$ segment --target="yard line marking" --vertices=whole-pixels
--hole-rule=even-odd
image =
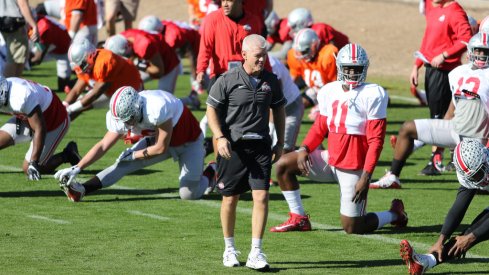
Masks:
[[[389,95],[390,98],[393,99],[404,101],[415,103],[418,103],[419,105],[419,100],[415,98],[410,97],[406,97],[397,95]]]
[[[363,235],[351,234],[350,237],[360,238],[364,238],[383,242],[391,244],[399,244],[402,239],[398,239],[394,238],[386,237],[379,234],[371,234]],[[341,227],[340,227],[312,222],[312,226],[319,229],[326,230],[325,233],[336,234],[342,234],[347,235]],[[204,205],[215,208],[220,208],[221,204],[220,202],[211,201],[207,200],[188,200],[188,202],[203,204]],[[431,245],[419,242],[414,242],[410,241],[410,244],[417,248],[419,250],[417,251],[430,249]],[[283,221],[287,219],[287,216],[281,215],[275,213],[269,212],[268,218],[274,220]],[[237,212],[239,213],[251,215],[253,210],[249,208],[237,207]],[[469,258],[488,258],[489,256],[478,255],[469,252],[465,255]]]
[[[25,215],[30,218],[42,220],[52,222],[59,224],[71,224],[71,222],[63,220],[58,219],[54,219],[43,216],[35,215]]]
[[[21,168],[13,166],[5,165],[0,165],[0,169],[3,170],[14,172],[23,172],[23,170]]]
[[[140,211],[132,210],[128,210],[127,212],[134,215],[137,215],[146,217],[158,220],[165,221],[169,220],[169,218],[153,214],[145,213]]]

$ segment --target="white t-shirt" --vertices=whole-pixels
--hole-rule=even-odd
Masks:
[[[287,105],[293,103],[300,95],[300,91],[296,84],[293,81],[288,70],[277,58],[270,55],[269,52],[268,56],[270,63],[273,72],[281,82],[282,86],[283,94],[287,101]]]
[[[335,81],[327,84],[320,89],[318,93],[318,103],[320,114],[327,117],[328,128],[330,132],[337,133],[355,135],[366,135],[366,124],[367,120],[381,119],[386,118],[386,112],[388,100],[387,94],[383,88],[376,84],[370,84],[366,83],[349,91],[344,92],[341,81]]]
[[[31,81],[14,77],[8,78],[11,86],[10,89],[8,105],[0,107],[0,112],[21,115],[29,115],[37,105],[40,105],[42,112],[46,111],[52,102],[53,96],[52,92],[46,87]]]
[[[122,121],[115,119],[109,110],[106,116],[106,122],[108,131],[120,134],[125,134],[129,130],[135,134],[143,134],[148,135],[152,132],[154,133],[157,127],[170,119],[172,120],[172,126],[174,127],[178,122],[183,111],[183,104],[180,99],[167,92],[159,90],[146,90],[139,93],[142,103],[142,121],[133,126],[132,128],[128,129]]]

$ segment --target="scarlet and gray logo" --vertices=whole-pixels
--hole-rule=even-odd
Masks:
[[[225,186],[223,182],[219,182],[221,183],[217,183],[219,184],[217,185],[219,189],[222,189],[220,190],[224,189]]]
[[[251,30],[251,26],[247,24],[243,26],[243,28],[248,34]]]
[[[261,87],[262,91],[266,92],[270,92],[271,90],[271,89],[270,85],[266,82],[264,82]]]

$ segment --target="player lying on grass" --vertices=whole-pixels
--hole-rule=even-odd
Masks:
[[[451,261],[457,258],[464,256],[467,251],[478,243],[489,239],[489,207],[484,209],[461,234],[455,237],[450,237],[460,224],[473,198],[478,190],[489,190],[489,151],[479,141],[472,139],[464,139],[456,146],[453,161],[455,165],[458,180],[461,185],[458,190],[456,198],[452,206],[445,219],[439,238],[431,248],[427,254],[417,254],[407,240],[401,241],[400,248],[401,257],[405,262],[408,268],[409,273],[415,275],[422,274],[426,271],[442,263]]]
[[[203,145],[203,137],[198,122],[187,107],[178,99],[168,92],[157,90],[150,90],[139,93],[132,87],[125,86],[120,88],[115,92],[110,101],[110,108],[106,116],[107,132],[103,138],[90,149],[77,165],[58,171],[54,177],[61,182],[61,187],[71,201],[77,202],[81,200],[84,195],[112,185],[125,175],[165,160],[171,158],[179,162],[180,170],[179,180],[180,184],[179,192],[181,198],[187,200],[200,198],[208,188],[214,187],[214,170],[211,165],[206,169],[204,177],[202,171],[205,152]],[[75,178],[81,171],[99,159],[120,139],[129,131],[140,134],[147,135],[133,146],[122,152],[114,164],[100,172],[94,177],[82,184],[78,183]]]

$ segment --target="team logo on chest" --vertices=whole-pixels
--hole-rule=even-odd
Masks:
[[[264,82],[261,87],[261,90],[264,92],[270,92],[271,90],[271,89],[270,85],[266,82]]]
[[[248,24],[247,24],[243,26],[244,31],[248,32],[247,33],[251,32],[252,29],[250,25]]]

